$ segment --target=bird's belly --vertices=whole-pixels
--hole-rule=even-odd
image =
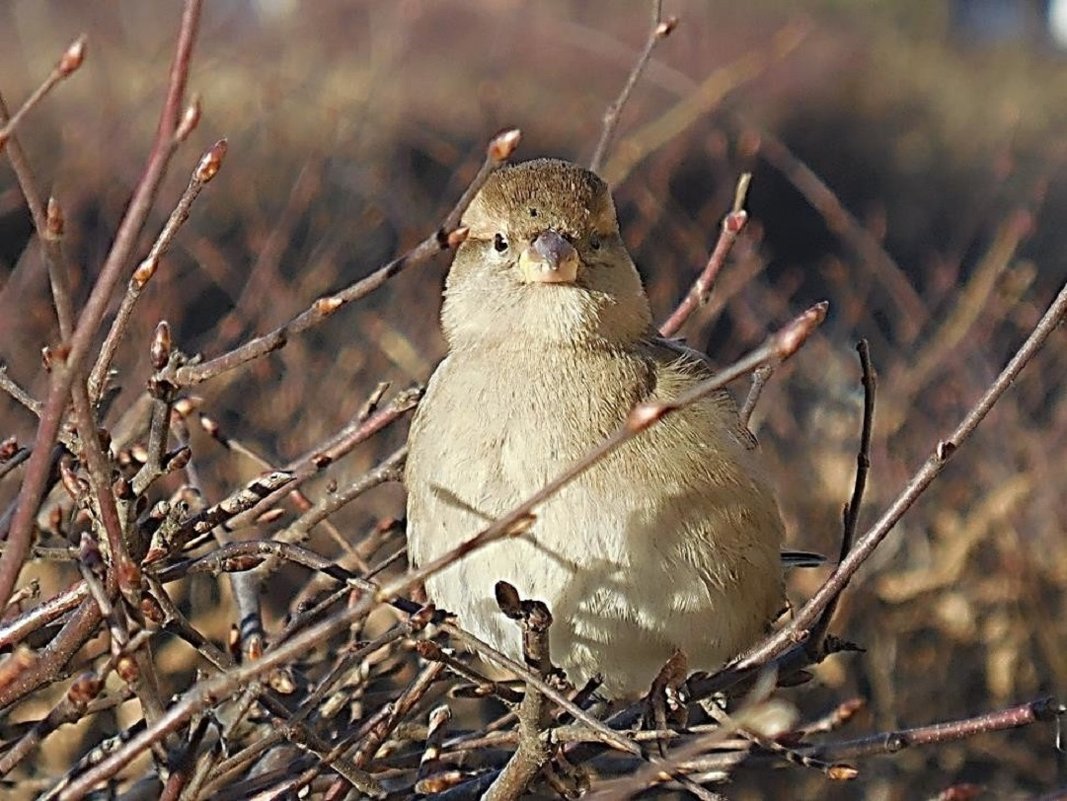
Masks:
[[[487,544],[427,580],[428,595],[438,606],[457,614],[461,625],[514,657],[521,658],[521,631],[496,608],[494,586],[500,580],[514,585],[522,597],[545,601],[553,615],[552,658],[576,684],[604,670],[608,692],[631,695],[643,691],[675,649],[685,650],[692,668],[712,669],[758,637],[781,599],[777,562],[778,519],[752,519],[747,512],[759,504],[760,487],[712,476],[700,466],[709,460],[693,436],[679,437],[676,421],[649,432],[586,471],[534,510],[536,518],[528,533]],[[423,430],[445,425],[445,409],[451,438],[414,437],[409,465],[410,486],[423,488],[408,505],[412,560],[421,565],[460,545],[539,490],[610,433],[620,423],[633,400],[591,404],[588,398],[527,393],[535,412],[497,417],[478,413],[477,396],[437,403],[432,384],[417,424]],[[506,409],[523,402],[521,392]],[[560,424],[582,419],[582,426]]]

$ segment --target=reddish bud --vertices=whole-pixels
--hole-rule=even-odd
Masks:
[[[514,152],[520,143],[521,137],[521,131],[515,127],[501,132],[494,137],[490,142],[487,151],[489,157],[493,162],[501,163],[507,160]]]
[[[641,403],[633,407],[627,416],[625,425],[628,430],[636,433],[647,429],[666,414],[670,407],[663,404],[650,402],[648,403]]]
[[[165,320],[158,323],[155,332],[151,345],[150,350],[151,361],[154,368],[159,370],[166,366],[170,358],[172,342],[169,325]]]
[[[44,367],[47,372],[51,372],[55,365],[65,363],[69,352],[69,347],[64,344],[53,346],[45,346],[42,350],[42,362]]]
[[[158,267],[159,259],[155,256],[149,256],[138,265],[131,278],[131,284],[134,288],[139,289],[143,288],[153,276]]]
[[[828,308],[828,303],[824,301],[814,305],[792,321],[776,335],[776,349],[780,359],[784,361],[793,355],[804,343],[813,332],[825,319]]]
[[[11,436],[0,442],[0,462],[10,460],[18,451],[18,444],[16,436]]]
[[[59,74],[64,77],[70,75],[80,67],[84,60],[86,49],[86,36],[82,35],[72,43],[61,57],[56,68]]]
[[[77,708],[83,708],[99,694],[103,686],[101,679],[93,671],[86,671],[77,677],[71,685],[67,692],[67,699]]]
[[[139,680],[140,672],[136,661],[130,654],[122,654],[117,660],[115,666],[116,672],[125,683],[132,684]]]
[[[736,235],[744,228],[748,220],[748,213],[742,209],[728,214],[725,218],[723,223],[723,227],[726,232]]]
[[[436,613],[436,607],[432,604],[426,604],[416,612],[409,618],[408,624],[412,631],[418,631],[426,627],[432,620]]]
[[[203,156],[194,172],[194,179],[201,183],[206,183],[213,179],[220,169],[228,148],[228,144],[225,138],[215,143]]]
[[[188,417],[202,405],[203,399],[198,396],[186,396],[175,401],[172,408],[173,412],[183,419]]]
[[[266,525],[274,522],[286,514],[284,509],[275,507],[263,513],[256,518],[256,523]]]
[[[464,226],[455,229],[447,235],[446,241],[448,248],[453,249],[457,248],[468,238],[470,231],[469,227]]]
[[[61,208],[56,198],[53,196],[48,199],[46,211],[46,229],[48,234],[52,237],[57,238],[62,236],[64,232],[65,222],[64,216]]]
[[[200,426],[211,438],[220,439],[220,428],[217,422],[212,418],[205,414],[201,414],[199,417]]]
[[[144,618],[159,626],[163,625],[166,619],[162,609],[156,600],[149,595],[145,595],[140,599],[139,606],[140,610]]]
[[[314,305],[316,312],[326,317],[331,314],[343,305],[343,301],[339,298],[335,297],[325,297],[317,300]]]
[[[73,500],[79,501],[88,490],[88,484],[82,479],[72,470],[68,461],[62,461],[60,464],[60,476],[63,487]]]
[[[174,472],[185,468],[191,460],[192,452],[188,446],[181,446],[169,454],[165,457],[164,470],[168,473]]]
[[[440,661],[444,655],[443,649],[436,643],[430,640],[417,640],[414,646],[415,651],[420,657],[429,661]]]
[[[115,497],[120,500],[131,500],[133,497],[132,488],[128,479],[120,476],[112,483],[112,491]]]
[[[851,766],[844,764],[836,764],[830,766],[827,770],[827,775],[831,780],[838,781],[846,781],[854,779],[858,776],[858,770]]]
[[[10,655],[0,661],[0,688],[6,687],[12,683],[27,670],[34,666],[37,660],[35,653],[26,645],[20,643]]]

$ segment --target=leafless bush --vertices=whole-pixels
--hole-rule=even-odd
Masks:
[[[676,24],[656,3],[644,47],[632,52],[610,38],[614,23],[556,2],[515,14],[616,61],[617,70],[589,83],[605,99],[624,81],[587,156],[617,185],[627,238],[642,263],[685,263],[693,275],[660,269],[647,278],[666,333],[712,338],[723,370],[698,393],[755,372],[747,408],[775,459],[794,546],[834,554],[829,566],[793,576],[795,607],[766,641],[713,675],[686,676],[684,660],[666,664],[646,704],[595,706],[592,691],[557,682],[546,640],[552,612],[502,584],[497,600],[528,647],[526,665],[508,659],[417,598],[417,583],[440,563],[407,572],[398,491],[406,421],[438,352],[429,262],[463,240],[460,216],[474,190],[520,146],[515,128],[468,148],[471,132],[501,130],[500,114],[566,116],[589,98],[532,86],[508,108],[516,77],[495,74],[477,47],[470,58],[489,77],[473,89],[432,61],[409,64],[423,90],[433,76],[432,129],[401,98],[368,100],[403,61],[397,41],[423,42],[451,23],[457,49],[490,34],[481,4],[445,12],[335,8],[321,19],[341,28],[374,18],[377,54],[355,81],[369,116],[353,161],[339,159],[278,86],[262,133],[250,129],[237,73],[195,69],[202,2],[186,0],[164,88],[131,80],[132,104],[163,103],[153,135],[141,115],[106,114],[93,142],[115,144],[98,163],[53,132],[36,116],[50,105],[87,110],[86,100],[57,96],[83,78],[96,53],[112,70],[120,44],[148,64],[166,25],[126,20],[143,38],[72,38],[43,82],[0,119],[0,141],[14,180],[0,191],[0,255],[13,265],[0,292],[0,421],[0,533],[0,782],[15,797],[80,798],[105,785],[123,798],[370,797],[517,798],[524,794],[614,799],[676,789],[704,798],[765,796],[792,788],[829,797],[856,781],[891,798],[1047,791],[1062,783],[1049,726],[1064,710],[1052,696],[1067,680],[1062,627],[1067,582],[1062,467],[1067,426],[1061,277],[1022,258],[1055,191],[1062,144],[1018,155],[1001,141],[1004,158],[924,276],[891,258],[876,212],[863,221],[790,146],[783,113],[729,103],[731,93],[792,63],[799,73],[816,68],[804,47],[830,35],[822,23],[765,17],[699,82],[653,58]],[[834,243],[815,280],[774,254],[775,199],[758,193],[763,183],[804,199]],[[674,409],[642,406],[602,446],[448,559],[524,528],[541,499]],[[281,40],[307,61],[320,107],[348,102],[316,47],[294,42],[303,24],[293,17]],[[242,18],[217,21],[198,57],[216,68]],[[7,28],[58,30],[56,11],[43,3]],[[485,119],[456,125],[453,110],[477,93]],[[629,96],[643,79],[668,97],[664,108]],[[229,147],[210,100],[233,101]],[[881,208],[931,208],[919,194],[882,199]],[[575,145],[566,127],[539,129],[540,141]],[[242,51],[251,76],[265,74],[263,50]],[[540,62],[518,47],[511,57],[532,70]],[[838,730],[860,722],[873,733],[844,736]]]

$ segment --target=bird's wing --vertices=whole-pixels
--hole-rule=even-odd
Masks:
[[[700,351],[690,347],[679,340],[664,338],[654,334],[646,340],[651,357],[661,363],[673,362],[681,364],[686,369],[692,372],[698,381],[713,377],[716,371],[716,367],[708,356]],[[739,441],[749,449],[757,448],[757,440],[750,430],[742,422],[737,413],[737,407],[731,395],[725,389],[717,391],[713,396],[717,402],[727,406],[733,411],[736,418],[736,426],[735,433]]]

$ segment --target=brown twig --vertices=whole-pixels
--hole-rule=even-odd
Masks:
[[[0,133],[0,151],[6,141],[9,159],[21,190],[29,208],[36,232],[43,248],[57,319],[61,342],[69,341],[73,326],[73,312],[66,266],[62,251],[62,240],[64,225],[62,212],[54,198],[49,198],[46,206],[30,163],[16,138],[9,136],[15,119],[14,116],[5,128],[7,135]],[[65,61],[73,65],[70,71],[77,68],[84,53],[84,37],[73,44],[53,71],[53,76],[60,74]],[[0,95],[0,123],[7,118],[7,107]],[[28,107],[24,105],[16,117]]]
[[[590,162],[589,169],[594,173],[599,172],[616,129],[622,112],[632,92],[645,69],[657,44],[674,30],[678,21],[676,17],[662,18],[662,0],[651,0],[651,27],[648,37],[642,50],[633,66],[619,95],[605,112],[601,134]]]
[[[724,217],[718,239],[704,267],[687,294],[668,318],[660,327],[660,333],[667,338],[675,335],[695,309],[705,305],[708,301],[716,278],[737,238],[746,225],[748,216],[744,206],[751,178],[751,173],[743,173],[738,181],[732,210]]]
[[[38,688],[56,681],[69,661],[95,632],[103,619],[98,606],[89,595],[86,587],[86,597],[56,635],[41,649],[35,654],[36,658],[32,670],[23,671],[10,683],[0,688],[0,709],[10,706]]]
[[[874,754],[891,754],[910,747],[942,743],[964,739],[979,734],[1031,725],[1037,722],[1051,722],[1061,718],[1067,713],[1067,709],[1053,698],[1044,698],[1005,709],[959,720],[902,730],[884,732],[853,740],[819,745],[803,750],[804,754],[824,760],[834,760],[853,759]]]
[[[203,189],[219,171],[227,150],[227,143],[224,139],[219,141],[203,154],[192,174],[186,188],[176,204],[167,221],[148,253],[135,270],[129,281],[118,311],[109,329],[88,379],[89,394],[94,403],[98,401],[106,383],[108,372],[118,346],[126,330],[134,308],[144,289],[157,271],[161,259],[167,252],[181,226],[187,221],[192,205]]]
[[[733,669],[744,670],[764,663],[789,648],[791,644],[807,640],[810,628],[847,585],[856,572],[912,505],[938,476],[958,449],[966,443],[988,413],[1067,315],[1067,284],[1065,284],[1025,341],[952,433],[938,443],[933,452],[877,521],[868,529],[815,594],[799,611],[791,622],[759,644],[735,665]]]
[[[186,365],[174,371],[173,382],[178,387],[195,385],[284,347],[291,336],[301,333],[325,320],[345,305],[369,295],[403,270],[423,263],[442,251],[457,247],[466,238],[467,230],[459,227],[460,220],[471,200],[488,178],[508,160],[518,145],[521,136],[518,129],[508,129],[490,140],[482,166],[455,206],[446,216],[437,230],[405,254],[381,267],[366,277],[332,295],[320,298],[305,310],[277,328],[204,363]]]
[[[50,452],[60,428],[71,387],[75,380],[80,380],[81,372],[111,298],[150,210],[176,144],[174,136],[189,69],[191,54],[200,16],[202,0],[187,0],[184,11],[166,97],[155,139],[144,171],[117,231],[114,241],[69,343],[65,369],[55,370],[43,410],[8,536],[10,547],[0,558],[0,607],[10,597],[22,567],[31,536],[33,521],[46,487],[51,463]]]
[[[540,771],[550,754],[542,733],[546,720],[547,705],[545,697],[536,686],[528,683],[518,711],[518,745],[511,758],[482,797],[484,801],[513,801],[521,796]],[[496,586],[497,603],[503,614],[521,624],[524,660],[543,680],[548,680],[555,670],[551,661],[549,634],[552,616],[546,605],[541,601],[521,600],[515,587],[501,580]]]
[[[873,428],[877,381],[871,359],[867,340],[860,340],[857,347],[861,368],[861,381],[864,391],[864,402],[859,445],[857,453],[857,464],[852,494],[843,511],[842,535],[838,563],[844,561],[852,547],[854,541],[867,479],[871,464],[870,453]],[[841,596],[839,594],[828,603],[815,623],[805,644],[813,658],[817,657]]]
[[[83,797],[91,788],[113,776],[132,760],[166,736],[182,727],[194,715],[204,712],[222,698],[270,671],[300,657],[319,644],[340,633],[369,613],[374,605],[373,596],[368,592],[355,604],[266,651],[260,659],[237,665],[229,672],[203,680],[168,708],[163,717],[146,727],[96,764],[73,778],[59,794],[60,801],[72,801]]]
[[[0,131],[0,153],[8,145],[14,130],[26,115],[59,83],[75,72],[83,63],[86,50],[86,36],[83,34],[69,45],[46,78],[14,114],[9,117],[6,108],[2,111]]]
[[[768,364],[754,370],[749,390],[743,403],[739,410],[738,415],[742,425],[749,429],[752,415],[766,385],[772,376],[774,371],[773,367]]]

